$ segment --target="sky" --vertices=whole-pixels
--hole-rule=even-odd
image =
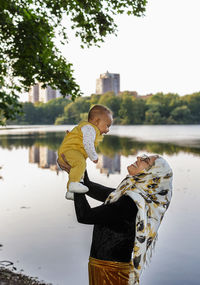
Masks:
[[[62,53],[73,66],[75,78],[85,96],[89,96],[95,92],[96,84],[96,80],[101,74],[107,71],[120,74],[120,91],[137,91],[139,95],[143,95],[160,92],[167,93],[171,92],[181,95],[190,94],[200,91],[200,80],[199,76],[200,60],[200,19],[199,15],[200,11],[200,0],[149,0],[146,9],[145,16],[139,18],[134,16],[122,15],[116,17],[116,23],[118,26],[118,32],[117,37],[113,35],[108,35],[105,39],[100,48],[96,47],[81,49],[79,40],[75,38],[71,37],[69,43],[62,47]]]

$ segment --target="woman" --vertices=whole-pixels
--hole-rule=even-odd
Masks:
[[[105,187],[90,181],[86,172],[83,184],[90,189],[86,194],[97,200],[104,202],[104,204],[95,208],[91,208],[84,194],[79,194],[75,193],[74,200],[77,218],[80,223],[89,224],[94,224],[93,236],[89,261],[89,285],[100,285],[104,284],[109,285],[113,284],[118,285],[139,284],[139,280],[143,267],[149,256],[156,239],[158,228],[169,205],[172,193],[172,170],[164,158],[156,155],[149,156],[144,155],[140,157],[137,157],[137,161],[127,167],[129,175],[122,181],[116,189]],[[62,169],[68,170],[70,166],[59,163]]]

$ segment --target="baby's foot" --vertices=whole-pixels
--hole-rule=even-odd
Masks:
[[[89,188],[88,190],[88,187],[78,182],[71,182],[69,185],[68,190],[69,188],[69,192],[81,193],[85,193],[88,192]]]
[[[70,192],[66,192],[65,197],[66,199],[70,200],[74,200],[74,193]]]

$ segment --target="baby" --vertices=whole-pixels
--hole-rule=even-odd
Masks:
[[[89,188],[80,183],[82,177],[86,168],[86,160],[88,156],[92,162],[97,163],[98,161],[98,157],[95,148],[102,139],[102,134],[106,134],[108,132],[113,120],[112,113],[109,109],[104,106],[100,105],[94,105],[90,110],[88,114],[88,121],[81,122],[68,133],[65,137],[58,151],[58,156],[59,160],[63,161],[61,155],[64,154],[66,159],[71,166],[67,188],[66,199],[73,200],[73,192],[80,193],[86,193]]]

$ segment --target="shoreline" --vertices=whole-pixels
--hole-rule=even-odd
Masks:
[[[46,283],[43,281],[39,281],[37,277],[31,277],[26,275],[19,272],[15,272],[13,271],[17,269],[11,269],[13,270],[3,267],[5,266],[0,266],[0,284],[3,285],[53,285],[50,283]]]

